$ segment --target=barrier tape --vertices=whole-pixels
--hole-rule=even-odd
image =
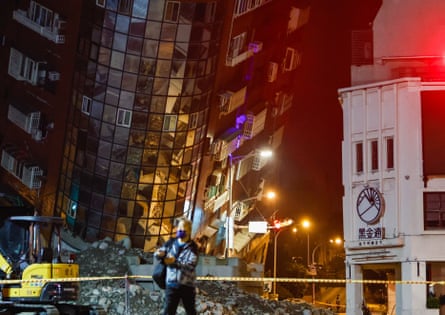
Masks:
[[[296,283],[294,282],[303,283],[317,283],[340,284],[392,284],[415,285],[445,285],[445,281],[432,281],[410,280],[380,280],[358,279],[330,279],[308,278],[284,278],[262,277],[229,277],[207,276],[198,276],[197,281],[216,281],[239,282],[273,282]],[[0,280],[0,285],[5,284],[36,283],[34,282],[80,282],[91,281],[114,280],[144,279],[151,280],[153,276],[149,275],[125,275],[123,276],[106,276],[84,277],[61,278],[47,279],[29,279],[25,280],[19,279],[13,279]]]

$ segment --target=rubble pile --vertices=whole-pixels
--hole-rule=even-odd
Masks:
[[[142,287],[132,279],[122,279],[122,276],[129,275],[129,261],[127,257],[138,257],[141,263],[152,263],[153,258],[150,254],[134,249],[123,243],[114,244],[109,238],[95,243],[78,254],[77,261],[80,265],[80,277],[106,277],[107,279],[85,281],[81,282],[81,293],[79,302],[83,304],[97,304],[104,308],[109,315],[122,315],[129,314],[134,315],[157,314],[161,313],[164,297],[164,291],[160,290],[154,285]],[[233,315],[237,314],[248,315],[252,314],[279,315],[285,314],[297,315],[308,314],[302,310],[311,307],[307,304],[293,304],[289,302],[268,300],[256,295],[247,293],[240,290],[235,283],[218,281],[198,281],[197,288],[196,306],[198,314],[213,315]],[[311,313],[315,315],[333,315],[332,311],[320,309],[312,309]],[[177,314],[182,315],[186,313],[180,304]]]

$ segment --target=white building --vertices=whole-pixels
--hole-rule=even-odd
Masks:
[[[344,136],[343,143],[343,180],[344,188],[343,211],[346,258],[346,278],[352,280],[347,285],[347,315],[361,314],[362,302],[385,311],[377,314],[417,315],[422,314],[438,314],[438,310],[430,307],[429,291],[433,290],[436,298],[445,293],[445,287],[441,285],[429,286],[430,282],[445,280],[445,60],[442,56],[445,52],[445,0],[384,0],[370,29],[353,33],[353,64],[351,68],[352,86],[339,90],[339,99],[343,109]],[[360,280],[389,280],[389,283],[375,284]]]

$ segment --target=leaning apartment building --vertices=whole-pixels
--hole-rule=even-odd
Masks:
[[[437,306],[439,297],[445,294],[443,286],[436,282],[445,280],[445,249],[443,245],[445,234],[445,71],[444,57],[445,47],[445,2],[437,0],[418,1],[383,0],[370,28],[353,32],[353,65],[351,69],[352,86],[339,89],[339,98],[343,111],[344,135],[343,146],[344,223],[347,285],[347,314],[361,314],[362,303],[379,308],[386,314],[408,315],[427,314],[438,314]],[[387,283],[372,283],[367,280],[389,281]]]
[[[191,1],[149,0],[100,0],[36,1],[3,1],[0,16],[0,148],[1,158],[0,179],[9,194],[19,194],[42,215],[55,215],[65,218],[67,228],[76,236],[88,241],[110,237],[117,241],[129,237],[135,247],[151,251],[171,235],[174,219],[184,215],[193,220],[194,232],[203,253],[218,256],[227,253],[237,256],[249,255],[252,262],[264,262],[267,236],[251,233],[245,228],[263,188],[273,179],[266,160],[259,155],[261,148],[277,149],[280,145],[288,112],[293,102],[292,79],[300,62],[299,33],[308,17],[308,9],[298,7],[298,1],[284,0],[197,0]]]

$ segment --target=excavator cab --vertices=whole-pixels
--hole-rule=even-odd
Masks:
[[[0,241],[0,268],[3,272],[3,278],[10,280],[18,280],[15,282],[11,281],[11,284],[5,284],[2,288],[2,297],[4,301],[54,302],[59,301],[72,301],[77,300],[79,288],[79,282],[70,279],[79,277],[79,267],[71,261],[62,262],[61,255],[61,242],[60,229],[65,221],[59,217],[31,216],[12,216],[6,219],[0,227],[0,233],[2,237]]]

